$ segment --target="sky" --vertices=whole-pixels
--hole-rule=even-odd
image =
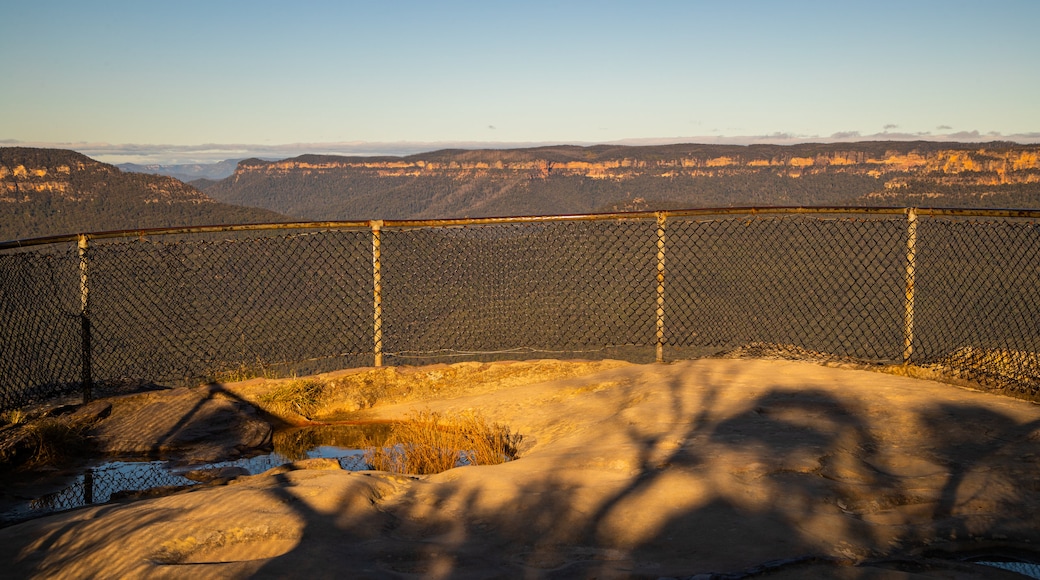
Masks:
[[[761,143],[887,139],[1040,142],[1040,0],[915,0],[847,2],[795,0],[463,1],[142,1],[0,0],[0,145],[58,146],[75,149],[106,162],[187,163],[253,156],[276,157],[306,153],[403,154],[447,147],[496,147],[559,144],[702,142]]]

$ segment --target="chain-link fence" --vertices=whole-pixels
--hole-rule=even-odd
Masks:
[[[0,244],[0,409],[85,390],[97,395],[161,385],[317,372],[368,365],[530,358],[619,358],[639,362],[711,356],[777,356],[926,366],[945,376],[1036,399],[1040,393],[1040,212],[829,208],[712,210],[559,217],[237,226],[97,234]]]

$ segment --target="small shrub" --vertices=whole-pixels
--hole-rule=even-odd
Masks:
[[[484,465],[501,463],[517,457],[517,447],[522,439],[521,435],[512,433],[506,427],[488,422],[478,415],[471,413],[447,416],[428,411],[420,411],[405,421],[394,424],[386,444],[370,451],[366,456],[367,462],[376,469],[398,473],[421,474],[439,473],[460,465]]]

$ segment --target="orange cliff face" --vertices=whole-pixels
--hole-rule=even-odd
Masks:
[[[68,177],[73,169],[66,165],[61,165],[51,170],[44,168],[28,168],[23,165],[9,166],[0,165],[0,202],[28,202],[32,197],[26,194],[37,193],[47,193],[56,194],[64,198],[75,197],[69,195],[69,188]]]
[[[216,203],[213,199],[193,188],[184,184],[175,178],[163,176],[153,176],[157,178],[144,184],[144,189],[147,193],[143,197],[142,201],[147,204],[158,203],[166,204],[181,203],[197,204]]]
[[[24,164],[0,165],[0,203],[28,203],[40,194],[52,195],[64,201],[80,202],[93,200],[106,193],[110,180],[128,177],[115,169],[99,163],[76,162],[71,164],[62,164],[51,167],[28,167]],[[128,178],[139,180],[138,189],[144,193],[143,199],[144,203],[210,203],[214,201],[203,193],[171,177],[161,176],[141,176],[133,175]]]
[[[390,160],[334,159],[312,162],[291,159],[268,163],[240,164],[235,173],[236,178],[253,173],[269,175],[358,173],[381,177],[449,176],[458,179],[478,177],[523,177],[531,179],[546,179],[559,176],[609,180],[625,180],[640,176],[669,178],[686,177],[707,177],[767,171],[789,177],[836,172],[866,175],[895,183],[913,176],[927,176],[938,181],[983,185],[1013,183],[1036,183],[1040,176],[1040,146],[1012,149],[942,150],[924,153],[914,151],[903,153],[892,151],[873,156],[853,149],[809,156],[782,155],[766,158],[751,155],[691,156],[648,160],[625,158],[598,161],[533,159],[511,160],[496,159],[493,152],[488,152],[486,160],[473,160],[475,152],[467,152],[466,159],[426,160],[412,158]]]

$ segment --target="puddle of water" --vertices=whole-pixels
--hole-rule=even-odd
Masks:
[[[93,504],[105,503],[122,494],[151,490],[164,487],[177,488],[200,484],[198,471],[209,472],[217,476],[256,475],[284,464],[303,459],[316,458],[337,459],[343,469],[355,471],[371,469],[365,459],[366,450],[385,441],[389,433],[390,424],[376,424],[310,427],[277,431],[274,436],[274,452],[233,460],[205,464],[175,465],[165,461],[111,461],[87,468],[67,482],[62,489],[36,497],[7,502],[4,511],[0,512],[0,525],[7,525],[57,512]]]
[[[324,447],[346,449],[363,450],[384,445],[390,435],[394,423],[388,422],[367,422],[358,424],[323,425],[299,428],[281,429],[274,432],[272,439],[274,452],[288,458],[290,461],[318,457],[338,457],[335,451],[327,451],[332,455],[313,455]]]
[[[1017,573],[1029,578],[1040,579],[1040,564],[1026,562],[1012,561],[973,561],[974,564],[989,566]]]
[[[386,422],[326,425],[278,430],[272,435],[274,452],[240,459],[203,464],[177,465],[164,461],[111,461],[87,468],[72,478],[56,484],[65,485],[60,490],[29,498],[5,497],[0,506],[0,527],[57,512],[93,504],[101,504],[135,492],[192,486],[212,479],[228,479],[242,475],[256,475],[287,463],[309,458],[328,458],[338,460],[343,469],[354,471],[371,469],[365,458],[366,450],[387,446],[394,423]],[[461,452],[455,467],[469,465],[469,456]]]

